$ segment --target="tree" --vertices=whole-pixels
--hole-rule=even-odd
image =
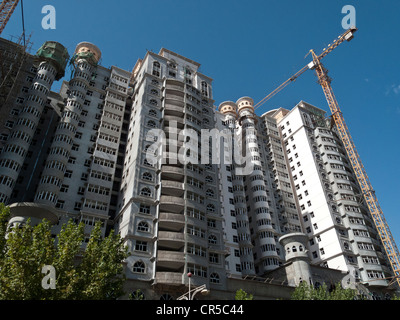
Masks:
[[[97,223],[92,230],[86,249],[82,248],[84,237],[84,223],[77,225],[71,221],[63,226],[56,240],[52,236],[50,223],[44,220],[36,226],[30,225],[29,221],[25,224],[7,230],[7,222],[9,218],[9,209],[0,204],[0,299],[15,300],[47,299],[51,300],[60,299],[115,299],[123,295],[122,286],[124,281],[122,260],[127,257],[127,251],[120,237],[112,231],[107,237],[101,238],[101,224]],[[41,271],[44,266],[53,266],[55,271],[55,289],[46,289],[41,285],[47,275]]]
[[[240,290],[237,290],[235,296],[235,300],[253,300],[253,295],[251,294],[249,294],[242,289],[238,289]]]
[[[297,286],[292,295],[291,299],[294,300],[354,300],[356,296],[356,291],[352,289],[346,289],[342,288],[340,282],[335,285],[333,291],[329,292],[325,283],[317,288],[303,281]]]

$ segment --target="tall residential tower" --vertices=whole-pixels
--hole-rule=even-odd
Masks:
[[[189,277],[192,286],[206,285],[211,291],[211,298],[233,298],[237,289],[254,290],[255,296],[261,298],[289,297],[295,286],[304,281],[315,285],[324,282],[330,285],[338,282],[347,274],[373,291],[386,292],[388,287],[387,277],[392,274],[371,216],[364,202],[342,144],[335,131],[325,120],[325,112],[303,101],[290,110],[279,108],[257,116],[252,97],[241,97],[235,102],[226,100],[215,107],[213,97],[213,79],[201,73],[199,63],[164,48],[158,54],[148,51],[143,59],[138,59],[132,73],[114,66],[107,68],[101,66],[101,51],[93,44],[84,41],[78,44],[68,65],[71,77],[63,82],[59,94],[51,91],[52,82],[63,77],[69,57],[64,47],[56,42],[46,42],[35,57],[29,56],[34,74],[31,85],[7,111],[9,128],[1,128],[0,179],[0,201],[10,205],[12,216],[9,224],[24,223],[29,217],[34,224],[45,218],[52,222],[55,236],[67,220],[85,223],[87,239],[95,222],[101,220],[104,234],[113,228],[121,235],[131,254],[125,262],[126,282],[125,287],[128,293],[142,291],[147,299],[170,299],[178,297],[188,291]]]

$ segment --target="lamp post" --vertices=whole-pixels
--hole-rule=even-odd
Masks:
[[[201,292],[202,295],[206,295],[210,293],[210,290],[207,289],[206,284],[204,284],[198,287],[195,287],[192,291],[191,286],[191,278],[193,275],[193,274],[189,272],[187,275],[189,279],[189,291],[176,299],[179,300],[192,300],[197,293],[200,292]]]
[[[188,300],[191,300],[191,280],[192,274],[190,271],[187,275],[189,279],[189,289],[188,296]]]

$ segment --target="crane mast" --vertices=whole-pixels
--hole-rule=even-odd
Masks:
[[[19,0],[3,0],[1,4],[0,5],[0,34],[1,34],[10,18],[18,4]]]
[[[289,84],[297,79],[302,74],[309,69],[315,70],[319,83],[322,88],[327,101],[340,138],[345,148],[348,157],[355,174],[363,196],[372,217],[387,256],[391,265],[394,275],[393,279],[396,279],[400,287],[400,255],[375,193],[354,143],[336,99],[331,86],[331,80],[326,69],[321,62],[324,57],[346,40],[349,41],[353,38],[354,32],[358,29],[351,27],[336,39],[333,43],[328,45],[318,57],[313,50],[309,50],[314,60],[304,67],[255,105],[255,109],[259,107],[273,96],[279,92]]]
[[[389,228],[375,193],[354,143],[339,106],[332,89],[331,84],[331,79],[327,76],[327,71],[322,64],[319,57],[311,50],[313,58],[313,67],[317,75],[319,83],[322,88],[329,106],[335,124],[341,140],[345,148],[348,157],[350,161],[355,174],[363,196],[370,212],[387,255],[398,283],[400,287],[400,280],[398,276],[400,275],[400,269],[399,252]]]

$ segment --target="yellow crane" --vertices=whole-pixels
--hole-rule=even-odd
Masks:
[[[18,4],[19,0],[3,0],[1,4],[0,5],[0,34],[1,34],[10,18]]]
[[[301,69],[264,98],[254,106],[255,110],[279,92],[289,84],[297,79],[301,74],[310,69],[315,71],[318,78],[318,81],[322,88],[331,111],[333,120],[352,166],[365,201],[368,207],[382,243],[394,273],[393,280],[397,280],[398,285],[400,286],[400,257],[399,252],[383,213],[373,188],[360,158],[334,94],[331,85],[331,79],[327,76],[327,71],[321,62],[323,58],[342,43],[352,39],[358,28],[352,27],[343,33],[332,43],[327,46],[320,55],[316,55],[314,50],[310,50],[313,61],[308,64]]]

